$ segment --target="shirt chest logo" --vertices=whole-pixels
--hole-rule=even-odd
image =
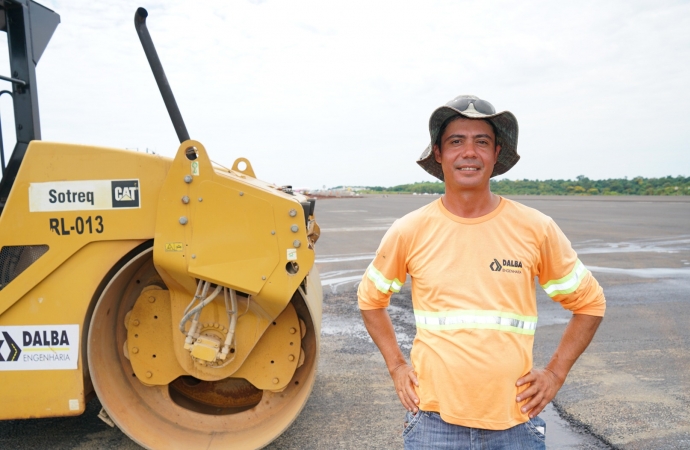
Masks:
[[[491,271],[496,272],[501,272],[510,273],[521,274],[523,266],[521,261],[508,259],[502,259],[500,262],[498,259],[494,258],[489,267]]]

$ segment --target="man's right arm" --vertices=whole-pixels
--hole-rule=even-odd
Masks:
[[[413,367],[407,363],[398,345],[393,325],[386,309],[361,310],[364,323],[372,339],[379,349],[384,359],[395,386],[396,391],[403,406],[409,411],[416,413],[418,409],[419,399],[414,388],[419,385]]]
[[[358,302],[365,326],[367,330],[383,356],[401,402],[406,409],[415,413],[418,409],[419,399],[414,388],[418,383],[417,378],[412,366],[407,363],[398,345],[393,326],[387,311],[391,295],[400,291],[405,281],[407,273],[406,257],[407,253],[407,247],[403,238],[396,226],[397,221],[385,235],[377,251],[374,259],[367,269],[358,288]]]

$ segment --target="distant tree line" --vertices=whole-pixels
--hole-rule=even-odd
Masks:
[[[441,194],[445,192],[445,185],[441,182],[417,182],[410,184],[405,184],[386,188],[381,186],[367,187],[366,190],[359,192],[366,193],[414,193],[423,194],[425,193],[434,194],[432,193]]]
[[[504,179],[491,181],[491,192],[502,195],[690,195],[690,177],[681,177],[645,178],[641,177],[616,179],[592,180],[580,174],[575,180],[512,180]],[[445,191],[443,182],[419,182],[410,184],[405,184],[386,188],[380,186],[368,187],[361,193],[394,193],[441,194]]]

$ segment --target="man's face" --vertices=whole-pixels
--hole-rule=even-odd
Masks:
[[[500,151],[500,145],[496,145],[494,132],[490,124],[483,120],[459,118],[450,123],[446,128],[441,138],[441,149],[435,144],[433,148],[436,161],[441,164],[447,188],[474,189],[487,187]]]

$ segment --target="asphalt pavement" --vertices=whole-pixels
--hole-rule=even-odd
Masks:
[[[690,336],[690,197],[513,197],[553,217],[572,242],[581,259],[604,288],[607,300],[607,314],[591,346],[577,363],[555,400],[544,414],[547,422],[547,447],[555,449],[690,449]],[[388,226],[397,218],[439,197],[406,195],[317,200],[316,213],[323,234],[317,245],[317,266],[320,270],[325,292],[321,355],[313,394],[295,423],[267,448],[275,449],[402,448],[401,434],[404,411],[398,401],[381,356],[364,329],[356,304],[356,287]],[[0,448],[129,449],[140,448],[115,428],[110,428],[96,417],[101,406],[95,398],[81,417],[0,422]],[[570,315],[538,290],[539,323],[535,337],[535,364],[544,365],[552,353]],[[401,347],[408,354],[415,332],[408,284],[392,300],[390,310]]]
[[[607,300],[607,315],[589,350],[578,361],[560,392],[543,416],[547,421],[547,447],[551,449],[619,448],[624,449],[690,449],[690,355],[687,350],[690,333],[688,329],[690,290],[690,197],[510,197],[512,198],[553,217],[571,241],[581,259],[603,286]],[[366,333],[357,312],[355,290],[383,234],[395,219],[438,198],[434,196],[380,196],[317,201],[317,213],[323,232],[319,242],[317,262],[324,286],[325,298],[322,359],[314,395],[292,428],[274,443],[273,448],[327,448],[401,448],[400,429],[404,412],[398,401],[380,355]],[[539,324],[535,338],[535,365],[547,363],[571,315],[538,289]],[[392,300],[390,311],[402,349],[408,353],[415,333],[408,284]]]

